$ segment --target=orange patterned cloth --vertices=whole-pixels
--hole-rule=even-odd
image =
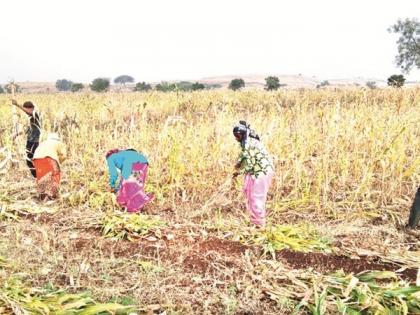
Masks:
[[[56,160],[49,157],[34,159],[33,162],[36,172],[37,186],[37,190],[40,195],[42,199],[48,198],[53,199],[58,196],[58,190],[61,176],[60,175],[60,170],[59,165]]]

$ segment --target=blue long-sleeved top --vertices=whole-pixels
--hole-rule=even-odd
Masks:
[[[117,191],[119,188],[116,184],[118,177],[118,170],[120,170],[123,179],[128,179],[132,172],[132,167],[133,163],[137,163],[138,162],[144,164],[148,163],[146,157],[140,153],[136,151],[130,150],[124,150],[126,151],[121,151],[113,154],[107,158],[107,162],[110,176],[109,181],[111,187]]]

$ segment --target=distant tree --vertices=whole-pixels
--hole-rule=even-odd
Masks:
[[[235,91],[240,89],[244,87],[245,87],[245,83],[243,79],[239,78],[231,80],[231,81],[229,85],[229,89],[231,89]]]
[[[158,91],[166,92],[175,91],[177,87],[176,84],[165,82],[161,82],[161,83],[156,85],[155,89]]]
[[[106,78],[95,78],[90,85],[91,90],[97,92],[102,92],[108,90],[110,85],[110,80]]]
[[[217,83],[212,83],[214,84],[205,84],[205,88],[208,89],[215,89],[222,88],[222,85]]]
[[[83,89],[84,87],[85,86],[81,83],[73,83],[71,89],[72,92],[77,92]]]
[[[70,91],[72,87],[73,82],[69,80],[63,79],[59,79],[61,80],[57,80],[55,85],[57,89],[57,90],[62,91]]]
[[[196,83],[192,84],[192,87],[191,87],[193,91],[202,90],[204,90],[206,88],[204,84],[198,82],[194,82]]]
[[[376,83],[375,81],[368,81],[367,83],[366,81],[366,86],[371,89],[375,89],[377,88]]]
[[[0,94],[6,93],[5,92],[2,86],[0,84]]]
[[[279,81],[279,78],[275,76],[270,76],[265,78],[266,83],[265,85],[265,89],[270,91],[271,90],[277,90],[281,85]]]
[[[134,78],[128,75],[121,75],[114,79],[114,83],[118,84],[122,84],[125,85],[127,83],[132,83],[134,82]]]
[[[191,91],[192,89],[193,83],[188,81],[182,81],[177,83],[176,82],[176,86],[179,90],[184,91]]]
[[[4,89],[8,92],[7,93],[11,94],[12,92],[12,87],[11,83],[4,85]],[[15,92],[17,93],[21,92],[21,88],[18,84],[14,83],[15,88]]]
[[[389,28],[388,31],[392,33],[396,33],[400,35],[399,39],[397,41],[398,49],[398,53],[396,57],[396,64],[401,68],[404,73],[409,73],[413,67],[420,69],[420,22],[415,18],[411,19],[407,19],[403,20],[398,20],[397,23]]]
[[[387,82],[388,86],[390,86],[398,88],[402,87],[404,84],[406,79],[405,78],[403,75],[392,75],[388,78]]]
[[[321,82],[321,83],[316,86],[316,88],[320,88],[323,87],[328,86],[330,85],[329,81],[325,80]]]
[[[151,85],[149,84],[144,83],[146,82],[139,82],[135,85],[134,90],[135,91],[148,91],[152,89]]]

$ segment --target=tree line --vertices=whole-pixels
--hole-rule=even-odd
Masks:
[[[153,90],[163,92],[167,92],[182,91],[186,92],[191,91],[196,91],[208,89],[215,89],[223,87],[219,84],[206,84],[197,82],[181,81],[176,83],[164,82],[156,84],[153,88],[151,84],[144,82],[137,82],[131,90],[141,92],[145,92]],[[109,90],[110,86],[110,80],[107,78],[96,78],[87,86],[86,86],[81,83],[75,83],[66,79],[61,79],[56,81],[56,88],[60,91],[65,91],[77,92],[82,90],[87,87],[91,90],[95,92],[105,92]],[[275,76],[270,76],[265,78],[265,84],[264,89],[268,91],[275,91],[282,87],[288,86],[285,84],[281,84],[279,78]],[[391,75],[387,80],[388,86],[399,88],[403,86],[406,80],[403,75]],[[240,90],[245,87],[245,81],[241,78],[235,78],[230,81],[228,88],[234,91]],[[7,84],[3,86],[0,85],[0,94],[7,92],[7,93],[11,93],[11,84]],[[377,88],[375,80],[366,82],[366,87],[373,89]],[[325,80],[316,86],[317,89],[329,86],[330,85],[329,81]],[[124,85],[128,82],[133,83],[134,81],[123,81],[115,79],[114,83]],[[15,83],[15,92],[21,92],[21,87]],[[132,78],[132,77],[124,75],[124,76]]]
[[[180,90],[181,91],[194,91],[208,89],[220,88],[222,86],[218,84],[205,84],[197,82],[182,81],[176,83],[162,82],[154,86],[154,89],[151,84],[144,82],[137,82],[132,89],[134,91],[148,91],[153,90],[167,92]],[[66,79],[56,80],[56,86],[57,90],[62,91],[69,91],[76,92],[86,87],[79,83],[74,83],[71,81]],[[111,84],[111,80],[107,78],[100,78],[100,77],[93,80],[87,87],[96,92],[103,92],[109,90]],[[135,81],[133,77],[129,75],[121,75],[113,80],[114,83],[121,86],[126,86],[127,83],[134,83]]]
[[[391,33],[400,34],[397,43],[398,54],[396,55],[395,62],[399,66],[403,73],[408,73],[414,68],[420,69],[420,23],[416,18],[410,19],[399,20],[387,30]],[[168,92],[173,91],[194,91],[207,89],[220,88],[220,84],[207,84],[196,82],[181,81],[177,83],[161,82],[153,88],[158,91]],[[65,79],[56,80],[56,88],[60,91],[68,91],[77,92],[82,90],[86,87],[82,83],[78,83]],[[100,92],[107,91],[110,86],[110,79],[106,78],[96,78],[87,86],[93,91]],[[286,85],[280,83],[279,78],[275,76],[270,76],[265,79],[265,89],[269,91],[277,90],[281,87]],[[398,88],[403,86],[405,82],[405,77],[401,74],[394,74],[387,79],[387,85]],[[245,81],[241,78],[235,78],[229,82],[229,89],[236,91],[245,87]],[[124,85],[135,82],[134,77],[127,75],[120,75],[114,79],[114,83]],[[148,91],[153,89],[151,84],[144,82],[137,82],[132,90],[137,91]],[[4,86],[0,86],[0,93],[6,92],[11,93],[11,87],[9,83]],[[329,85],[329,81],[323,81],[315,87],[321,88]],[[372,89],[376,88],[376,82],[370,81],[365,85]],[[15,84],[16,92],[19,92],[20,87]]]

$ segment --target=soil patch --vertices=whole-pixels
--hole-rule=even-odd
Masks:
[[[327,273],[342,269],[347,273],[358,273],[369,270],[388,271],[395,271],[401,268],[400,266],[390,263],[386,263],[380,262],[379,257],[371,257],[363,256],[358,259],[351,258],[344,256],[331,255],[320,253],[303,253],[284,249],[276,253],[276,258],[283,260],[292,267],[296,269],[301,269],[312,268],[322,273]],[[412,282],[416,282],[417,270],[413,268],[404,270],[400,274],[401,277]]]
[[[150,240],[145,238],[131,242],[124,240],[117,241],[102,238],[96,233],[87,233],[81,237],[70,240],[72,250],[81,251],[90,251],[94,249],[99,250],[104,256],[123,257],[135,257],[144,256],[153,259],[158,257],[173,264],[179,264],[187,271],[192,271],[198,273],[207,273],[226,268],[231,268],[236,273],[241,272],[241,258],[248,250],[258,255],[262,255],[263,251],[259,248],[245,245],[237,241],[214,238],[207,239],[180,237],[175,236],[173,240],[161,239]],[[380,257],[374,256],[361,256],[359,259],[322,253],[305,253],[284,249],[276,253],[276,258],[282,261],[294,269],[305,269],[312,268],[321,273],[327,273],[342,269],[344,272],[356,274],[365,271],[375,270],[380,271],[394,271],[401,269],[399,265],[380,261]],[[398,273],[402,278],[412,282],[416,281],[417,269],[411,268]]]
[[[245,253],[248,250],[252,250],[252,247],[244,245],[239,242],[214,238],[209,239],[196,243],[183,261],[183,267],[187,270],[194,270],[195,272],[204,273],[211,272],[216,270],[216,265],[231,268],[236,272],[241,270],[239,259],[241,255]]]
[[[232,241],[214,238],[212,238],[199,243],[199,252],[204,253],[211,251],[215,251],[227,255],[239,255],[244,253],[248,250],[252,250],[252,247],[244,245],[239,242]]]
[[[205,273],[209,270],[211,266],[211,262],[210,262],[206,259],[197,253],[190,253],[183,261],[183,265],[186,270],[191,270],[200,273]]]

